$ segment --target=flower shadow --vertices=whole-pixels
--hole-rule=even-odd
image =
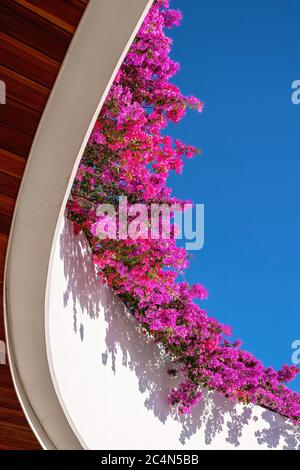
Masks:
[[[269,448],[300,449],[300,429],[278,415],[258,407],[237,405],[216,393],[204,391],[204,398],[193,410],[189,416],[178,416],[172,412],[167,402],[167,397],[170,390],[180,382],[179,378],[170,377],[166,371],[173,365],[161,352],[158,346],[144,334],[138,324],[128,312],[120,299],[101,283],[95,272],[87,242],[84,235],[74,236],[71,222],[66,222],[60,237],[60,256],[64,264],[64,272],[67,284],[63,300],[65,307],[71,300],[73,307],[73,330],[84,342],[84,325],[77,320],[86,314],[91,320],[97,320],[100,315],[104,316],[106,330],[104,347],[100,344],[100,357],[103,365],[110,368],[115,375],[122,366],[128,369],[137,377],[139,392],[143,395],[144,405],[165,426],[170,419],[176,421],[179,426],[178,444],[185,445],[195,436],[199,437],[201,444],[209,447],[222,442],[219,447],[245,448],[245,436],[251,434],[250,446]]]

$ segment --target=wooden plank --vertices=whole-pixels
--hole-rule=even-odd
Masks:
[[[0,233],[0,284],[3,285],[3,275],[5,260],[6,253],[8,241],[8,236],[5,234]]]
[[[14,409],[8,410],[7,408],[1,407],[0,408],[0,413],[2,422],[4,419],[6,423],[14,423],[20,425],[24,424],[24,416],[21,410],[17,409],[19,410]]]
[[[56,0],[14,0],[14,1],[58,26],[63,29],[73,34],[79,22],[86,5],[79,0],[70,0],[66,1]]]
[[[39,112],[42,113],[47,101],[50,91],[49,89],[19,74],[14,71],[7,68],[0,64],[0,79],[5,82],[6,86],[6,92],[8,100],[11,99]]]
[[[33,434],[25,418],[15,393],[8,366],[2,365],[0,367],[0,450],[11,449],[39,449],[40,447]]]
[[[3,308],[3,285],[1,282],[0,287],[0,340],[5,341],[4,325]],[[1,364],[0,366],[1,368]]]
[[[10,230],[11,222],[11,217],[4,215],[0,213],[0,229],[1,233],[7,234],[8,235]]]
[[[12,424],[6,422],[1,420],[0,423],[0,450],[41,450],[41,449],[33,434],[28,425],[27,426],[17,427]]]
[[[0,396],[0,407],[2,408],[6,407],[6,409],[11,410],[19,409],[18,408],[18,402],[17,404],[14,388],[13,390],[11,386],[12,384],[10,380],[7,385],[3,387],[3,380],[6,376],[9,380],[9,374],[5,375],[4,372],[6,371],[7,367],[6,365],[1,365],[0,368],[1,375],[0,384],[1,393]]]
[[[1,365],[0,368],[0,450],[11,449],[39,449],[40,447],[33,434],[24,416],[14,390],[13,384],[10,375],[9,367]]]
[[[9,197],[15,199],[17,196],[20,184],[20,180],[17,178],[1,171],[0,172],[0,192],[1,194]]]
[[[6,82],[7,105],[0,107],[0,339],[4,340],[3,309],[3,301],[2,297],[4,268],[8,239],[8,235],[17,194],[35,131],[72,36],[87,4],[87,0],[0,0],[0,79]],[[41,449],[26,421],[15,393],[8,366],[0,366],[0,450]]]
[[[56,77],[60,67],[60,63],[57,61],[41,53],[17,40],[2,32],[0,32],[0,41],[1,45],[0,52],[0,64],[46,87],[52,88]]]
[[[27,158],[32,144],[33,136],[30,135],[8,126],[0,122],[0,148],[4,148],[4,149],[21,156]]]
[[[0,214],[12,218],[14,210],[15,205],[15,201],[16,202],[14,198],[7,196],[3,194],[0,194]],[[0,230],[1,232],[3,231],[1,230]]]
[[[17,178],[22,178],[24,171],[26,163],[26,160],[22,157],[13,153],[10,152],[2,148],[0,148],[0,171],[1,171]]]
[[[43,53],[59,61],[63,60],[64,56],[72,37],[70,33],[60,28],[54,24],[48,21],[12,0],[1,0],[0,5],[0,30],[5,33]]]
[[[8,126],[18,129],[32,136],[34,136],[37,129],[40,118],[40,113],[32,109],[27,107],[22,104],[15,101],[10,98],[8,98],[5,106],[0,106],[0,121]]]

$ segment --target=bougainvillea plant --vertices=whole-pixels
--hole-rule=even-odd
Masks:
[[[170,9],[168,0],[155,0],[118,73],[95,125],[82,159],[72,190],[67,210],[68,216],[73,222],[76,234],[83,230],[89,242],[100,281],[107,283],[119,296],[147,334],[159,345],[174,363],[172,374],[182,374],[182,384],[169,393],[170,406],[177,406],[179,413],[187,413],[201,400],[203,387],[220,392],[224,396],[239,402],[257,404],[286,416],[296,422],[300,422],[300,395],[283,385],[295,377],[299,371],[296,366],[285,366],[279,371],[266,367],[250,353],[242,350],[240,341],[231,342],[227,337],[231,336],[230,329],[209,316],[193,299],[206,299],[207,293],[202,285],[189,285],[185,282],[178,282],[178,275],[188,267],[188,255],[185,249],[177,246],[175,238],[165,239],[134,239],[120,237],[100,239],[94,229],[97,219],[96,207],[100,204],[109,203],[118,206],[120,196],[127,196],[129,206],[137,202],[149,205],[155,203],[183,203],[172,196],[171,189],[166,185],[169,172],[173,170],[178,173],[182,171],[183,157],[191,158],[197,153],[197,149],[162,133],[169,121],[176,123],[184,116],[188,107],[201,112],[203,105],[196,97],[184,97],[180,91],[170,80],[178,69],[178,64],[170,59],[171,39],[165,35],[165,29],[180,24],[181,12]]]

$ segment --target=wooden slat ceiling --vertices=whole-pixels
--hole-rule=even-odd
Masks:
[[[3,272],[9,232],[16,198],[33,139],[43,111],[69,44],[85,9],[88,0],[0,0],[0,79],[6,83],[7,103],[0,106],[0,340],[5,340],[3,321]],[[13,387],[8,366],[0,365],[0,450],[11,449],[39,449],[40,447],[28,425],[21,409]]]

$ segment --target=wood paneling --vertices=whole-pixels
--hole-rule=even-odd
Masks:
[[[0,338],[4,338],[5,334],[4,333],[4,327],[3,308],[3,285],[1,281],[0,286]],[[6,236],[2,234],[2,236],[0,233],[0,261],[1,259],[1,251],[4,249],[2,248],[1,250],[1,238],[5,237]],[[7,239],[9,239],[6,237],[4,248],[6,250]],[[1,372],[0,374],[1,376]],[[0,398],[1,400],[1,396]],[[0,415],[1,417],[1,413]]]
[[[0,41],[1,45],[0,52],[0,64],[16,72],[21,75],[39,83],[45,87],[52,88],[60,66],[59,62],[41,53],[35,49],[0,31]]]
[[[66,50],[73,35],[59,27],[20,5],[13,0],[1,0],[0,5],[1,31],[42,53],[59,61],[63,60]]]
[[[2,172],[3,172],[21,179],[25,168],[26,161],[21,157],[4,149],[0,148],[0,167]]]
[[[15,199],[11,197],[7,196],[3,194],[0,194],[0,214],[3,215],[7,216],[11,218],[12,218],[15,204]]]
[[[62,62],[73,35],[88,2],[87,0],[0,0],[0,79],[6,83],[7,104],[0,106],[0,340],[4,340],[3,309],[3,301],[2,297],[4,268],[8,237],[15,203],[27,159],[38,124]],[[28,425],[20,406],[14,390],[8,366],[0,365],[0,450],[7,449],[17,450],[24,449],[40,449],[39,445]]]
[[[11,217],[4,215],[0,213],[0,227],[1,233],[6,234],[8,235],[10,230],[11,222]]]
[[[82,15],[82,2],[79,0],[70,0],[66,2],[59,0],[47,0],[49,1],[41,0],[14,0],[19,4],[27,8],[33,12],[36,13],[51,22],[59,26],[63,29],[71,33],[75,31],[76,26],[77,26]]]
[[[6,250],[7,248],[8,238],[7,234],[1,233],[0,234],[0,281],[1,287],[3,284],[3,273],[5,261]],[[3,335],[0,339],[4,339]],[[1,374],[1,367],[0,369],[0,376]],[[1,310],[2,308],[2,303],[1,305]]]
[[[34,137],[40,118],[40,113],[8,97],[6,105],[0,107],[0,122],[7,125],[7,126],[12,127],[28,134]]]
[[[0,77],[6,84],[7,101],[11,99],[17,102],[22,103],[26,102],[29,109],[32,109],[41,113],[43,110],[46,104],[49,92],[49,89],[19,74],[14,71],[8,69],[2,65],[0,65]]]
[[[27,158],[32,144],[33,136],[30,135],[20,130],[0,122],[0,147],[6,150],[16,154],[25,158]]]
[[[25,421],[25,419],[17,398],[15,394],[8,366],[1,365],[0,382],[0,450],[4,450],[9,449],[13,450],[28,449],[41,449],[33,434]]]
[[[18,193],[20,182],[20,180],[14,176],[8,174],[0,170],[0,194],[3,195],[16,199]]]

